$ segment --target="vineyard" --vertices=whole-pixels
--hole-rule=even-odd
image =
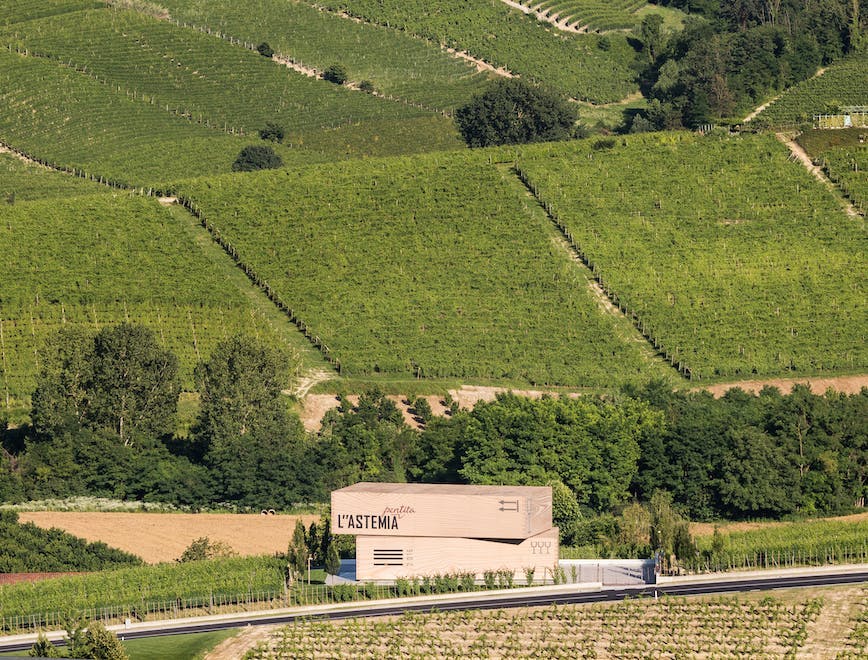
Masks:
[[[647,137],[597,140],[524,149],[519,161],[521,175],[575,244],[601,284],[647,338],[684,374],[694,380],[859,371],[867,366],[865,287],[857,274],[865,272],[864,231],[860,222],[843,214],[839,202],[799,165],[788,160],[788,151],[771,136],[729,138],[666,134]]]
[[[847,195],[857,209],[864,213],[868,207],[868,145],[862,145],[855,148],[842,148],[829,150],[823,154],[821,163],[828,175]]]
[[[831,65],[823,74],[801,82],[786,91],[754,120],[762,126],[773,126],[799,124],[811,122],[814,115],[821,114],[838,113],[842,106],[868,106],[868,56],[861,54]]]
[[[441,126],[425,125],[425,131],[416,131],[412,140],[394,141],[392,130],[382,130],[367,147],[377,153],[395,153],[460,146],[450,119],[404,103],[384,100],[323,81],[317,81],[261,57],[258,53],[215,37],[132,12],[104,8],[10,26],[4,38],[12,49],[51,60],[100,82],[118,96],[165,111],[199,125],[256,139],[256,130],[271,120],[286,129],[286,142],[297,146],[304,145],[306,136],[346,126],[363,127],[366,121],[378,121],[385,127],[420,118],[436,118]],[[339,140],[328,149],[329,154],[343,154],[343,146]]]
[[[608,35],[602,43],[600,35],[563,33],[553,33],[550,26],[507,6],[499,0],[439,0],[435,3],[424,0],[328,0],[319,4],[333,11],[342,11],[365,21],[397,29],[466,52],[491,64],[544,83],[573,98],[601,103],[618,101],[637,89],[629,65],[635,53],[623,35]]]
[[[12,154],[0,152],[0,204],[5,204],[58,197],[107,193],[106,188],[95,183],[32,164],[24,162]]]
[[[207,357],[217,342],[240,331],[260,336],[272,343],[280,343],[290,327],[275,329],[252,308],[237,288],[219,284],[224,279],[167,211],[154,201],[122,193],[57,200],[26,202],[6,207],[0,227],[0,248],[6,255],[6,270],[16,276],[4,283],[0,311],[0,391],[5,407],[26,401],[35,385],[40,349],[46,338],[64,323],[76,323],[92,328],[132,320],[154,329],[160,342],[179,356],[184,386],[192,389],[192,370],[198,359]]]
[[[0,25],[4,25],[72,12],[84,9],[101,7],[105,5],[105,1],[97,0],[0,0]]]
[[[90,77],[47,60],[24,56],[0,47],[0,101],[5,106],[0,118],[0,140],[48,164],[74,171],[77,175],[100,178],[106,181],[164,188],[170,181],[198,174],[229,172],[233,160],[250,139],[221,133],[166,112],[165,108],[135,100]],[[288,161],[293,157],[289,149],[281,149],[281,153]]]
[[[591,31],[601,31],[633,28],[638,21],[635,12],[646,6],[645,0],[617,0],[611,1],[597,0],[521,0],[521,4],[527,7],[574,28],[585,29]]]
[[[304,620],[278,630],[270,639],[245,655],[246,660],[307,657],[358,658],[443,658],[466,657],[508,658],[610,658],[733,657],[773,657],[794,655],[807,639],[809,626],[823,610],[823,600],[804,595],[792,604],[768,595],[759,601],[728,597],[706,600],[670,598],[632,600],[588,606],[557,606],[511,610],[408,613],[390,620],[362,619],[334,622]]]
[[[112,611],[136,619],[156,615],[167,617],[176,610],[203,608],[219,604],[235,604],[258,600],[262,594],[278,595],[284,590],[284,562],[274,557],[248,557],[112,569],[91,574],[46,580],[34,583],[22,583],[0,587],[0,631],[25,630],[33,626],[62,628],[63,617],[69,613],[80,612],[90,618],[112,616]]]
[[[182,24],[215,31],[251,43],[267,42],[281,56],[321,72],[331,65],[341,63],[347,67],[350,80],[356,83],[365,80],[370,81],[379,93],[448,112],[468,101],[473,94],[480,91],[494,74],[477,72],[476,67],[443,51],[439,45],[381,26],[351,21],[300,2],[288,3],[282,0],[260,0],[242,5],[230,0],[171,0],[161,4],[170,10],[172,18]]]
[[[714,538],[710,536],[697,537],[697,543],[701,556],[693,563],[688,562],[691,568],[698,570],[728,570],[748,568],[771,568],[804,565],[821,565],[833,563],[860,563],[868,561],[868,521],[837,521],[828,520],[798,522],[741,532],[722,533],[722,550],[714,551]]]
[[[181,184],[178,192],[234,255],[268,285],[298,324],[311,335],[345,375],[399,374],[403,376],[519,380],[536,384],[607,386],[653,372],[634,343],[620,339],[611,316],[602,313],[589,288],[586,274],[570,260],[540,208],[531,201],[515,177],[489,164],[487,152],[466,152],[402,159],[389,159],[256,174],[246,179],[222,177]]]

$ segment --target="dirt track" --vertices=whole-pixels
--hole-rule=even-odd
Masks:
[[[756,393],[766,386],[773,386],[787,394],[796,383],[807,383],[815,394],[823,394],[829,389],[847,394],[856,394],[864,387],[868,387],[868,375],[819,378],[774,379],[759,381],[743,381],[711,385],[694,388],[694,391],[707,390],[717,397],[721,397],[730,389],[738,387],[746,391]],[[545,394],[559,394],[542,390],[521,390],[497,387],[468,385],[448,392],[461,408],[471,409],[480,401],[493,401],[500,392],[510,391],[518,395],[533,398],[539,398]],[[305,396],[300,416],[307,431],[319,430],[322,417],[328,410],[338,407],[339,401],[335,395],[327,394],[318,394]],[[418,424],[409,411],[403,397],[390,396],[404,416],[405,421],[412,427],[418,428]],[[445,415],[445,409],[439,396],[427,396],[435,415]],[[349,399],[354,406],[357,402],[358,397],[352,394]],[[567,396],[576,397],[581,396],[580,392],[567,392]]]
[[[223,541],[240,555],[272,554],[286,551],[297,517],[288,515],[222,514],[126,513],[118,512],[20,512],[19,519],[23,522],[31,522],[43,528],[57,527],[89,541],[102,541],[111,546],[136,554],[149,563],[169,562],[178,558],[194,539],[207,536],[213,541]],[[319,516],[300,516],[307,526]]]

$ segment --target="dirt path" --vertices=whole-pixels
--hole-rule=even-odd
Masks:
[[[825,174],[820,167],[815,165],[810,157],[801,145],[786,134],[782,133],[775,133],[777,139],[787,146],[790,150],[793,157],[799,161],[815,178],[825,185],[831,190],[835,191],[847,215],[851,217],[861,217],[862,214],[843,196],[837,187]]]
[[[568,19],[560,19],[558,13],[550,14],[546,12],[537,10],[533,7],[526,6],[512,0],[500,0],[505,4],[511,7],[519,10],[528,15],[532,15],[539,20],[549,23],[563,31],[578,33],[582,33],[587,32],[587,26],[581,26],[577,27],[568,23]]]
[[[296,386],[293,390],[285,393],[294,395],[300,399],[306,397],[311,388],[317,384],[329,380],[335,376],[335,372],[331,372],[324,370],[316,369],[309,371],[302,376]]]
[[[9,154],[21,161],[28,164],[48,170],[56,171],[60,171],[38,162],[15,150],[4,143],[0,143],[0,154]]]
[[[697,387],[690,391],[708,390],[717,398],[736,386],[749,392],[757,393],[764,387],[768,385],[779,388],[783,393],[788,393],[794,384],[806,382],[815,394],[822,395],[829,389],[846,394],[856,394],[864,387],[868,387],[868,375],[838,377],[791,379],[776,379],[761,381],[743,381]],[[549,390],[523,390],[505,387],[465,385],[458,389],[452,389],[448,392],[461,408],[472,409],[480,401],[489,402],[494,401],[498,393],[510,392],[530,398],[539,398],[544,395],[578,397],[585,393],[579,389]],[[340,402],[335,394],[308,394],[303,401],[303,409],[299,412],[306,431],[319,431],[322,418],[327,411],[338,407]],[[402,396],[389,396],[396,404],[404,416],[405,421],[413,428],[419,428],[419,424],[410,412]],[[441,416],[446,415],[446,409],[441,398],[437,396],[426,396],[434,414]],[[350,395],[348,399],[353,406],[358,402],[358,395]],[[760,527],[764,523],[752,523]],[[868,514],[858,514],[867,518]]]
[[[800,659],[834,658],[845,649],[844,643],[852,629],[853,623],[860,609],[859,598],[848,597],[845,592],[829,590],[825,590],[822,594],[824,604],[818,617],[807,626],[807,641],[798,651],[796,657]],[[863,593],[868,593],[863,587]]]
[[[237,660],[243,657],[247,651],[255,648],[258,643],[267,641],[270,637],[280,626],[248,626],[239,633],[223,641],[204,656],[204,660]]]
[[[272,60],[308,77],[319,78],[320,74],[318,70],[312,67],[307,66],[301,63],[296,62],[288,58],[275,54],[274,53]]]
[[[776,387],[784,393],[788,393],[795,384],[807,384],[813,393],[820,395],[825,393],[829,389],[846,394],[858,394],[862,388],[868,387],[868,375],[857,375],[853,376],[827,377],[808,377],[798,378],[740,381],[697,387],[692,391],[705,390],[710,392],[716,397],[720,397],[728,390],[737,387],[749,392],[757,393],[766,386]]]
[[[474,57],[465,51],[461,51],[448,47],[442,49],[454,57],[464,60],[475,65],[478,71],[483,72],[492,72],[500,76],[510,78],[517,77],[517,75],[503,67],[496,67],[489,63]]]

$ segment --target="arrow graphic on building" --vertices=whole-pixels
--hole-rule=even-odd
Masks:
[[[519,500],[500,500],[500,511],[512,511],[519,512]]]

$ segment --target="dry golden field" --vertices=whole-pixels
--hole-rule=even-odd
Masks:
[[[175,560],[194,539],[207,536],[213,541],[224,542],[240,555],[270,554],[286,551],[296,520],[300,517],[307,526],[319,517],[314,515],[295,516],[289,515],[150,513],[102,512],[20,512],[20,522],[31,522],[43,528],[56,527],[89,541],[101,541],[111,546],[136,554],[150,564]]]

